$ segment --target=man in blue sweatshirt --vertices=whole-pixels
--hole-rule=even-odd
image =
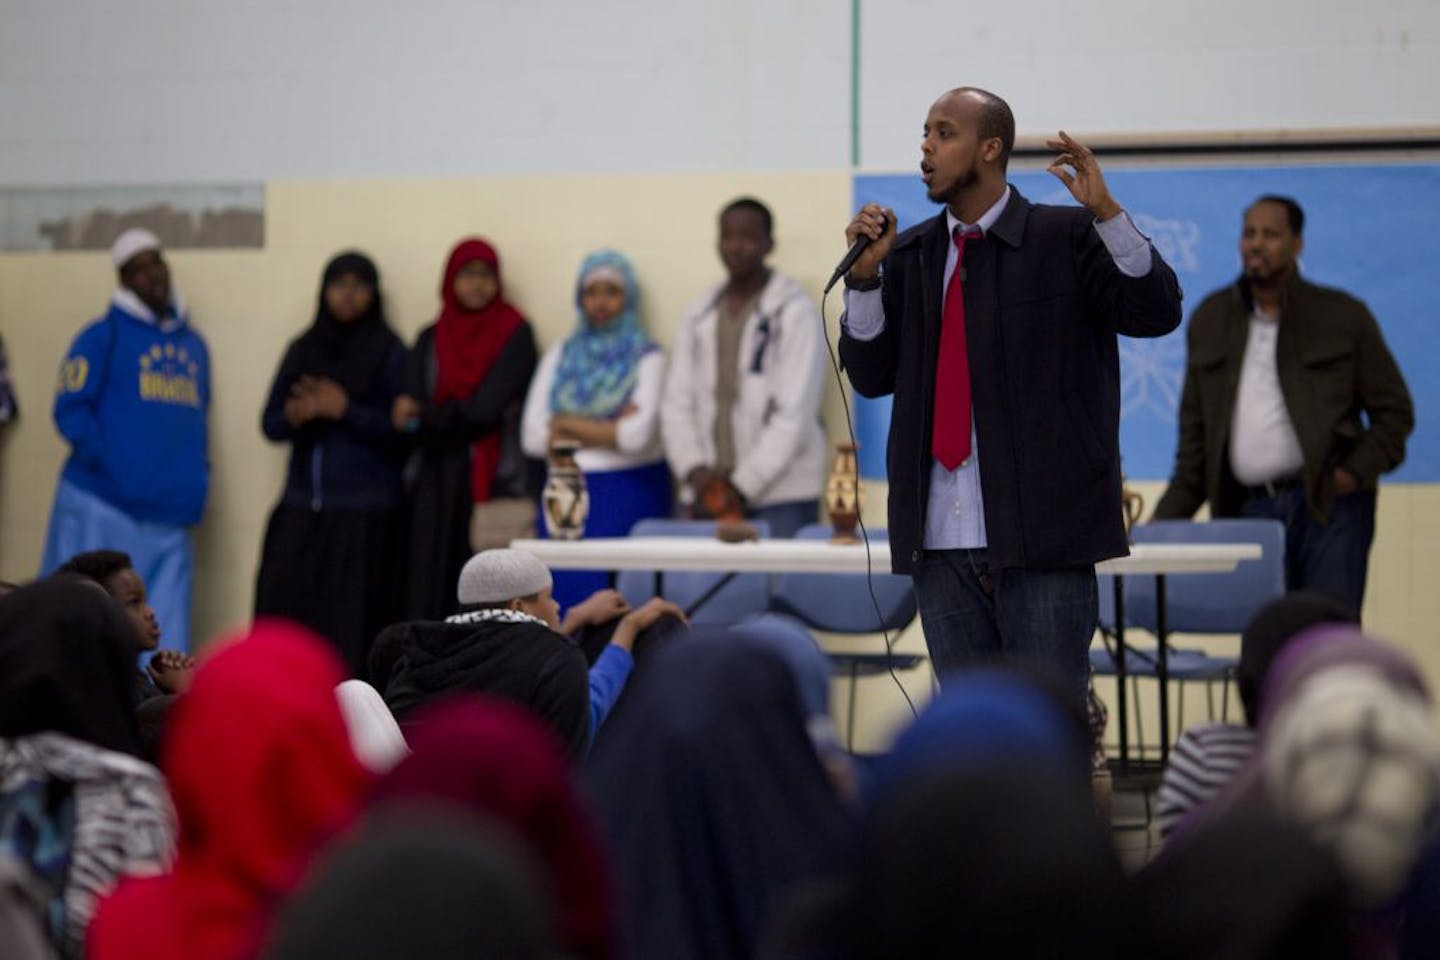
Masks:
[[[72,447],[56,489],[41,571],[46,576],[72,555],[100,548],[128,552],[140,577],[149,585],[151,604],[175,645],[189,650],[193,552],[189,528],[200,520],[207,496],[209,472],[206,417],[210,399],[209,353],[203,339],[189,325],[186,309],[172,282],[158,239],[146,229],[129,229],[119,236],[110,251],[120,279],[107,313],[80,332],[62,363],[53,414],[58,430]]]

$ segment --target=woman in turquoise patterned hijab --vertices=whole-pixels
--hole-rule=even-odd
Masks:
[[[581,266],[576,292],[579,322],[577,331],[566,341],[550,394],[551,411],[558,414],[572,414],[595,419],[612,419],[621,414],[634,387],[640,358],[657,347],[640,327],[637,309],[638,293],[631,264],[625,256],[611,249],[590,254]]]
[[[668,516],[672,509],[671,477],[659,435],[658,416],[665,366],[664,354],[642,329],[638,316],[638,288],[630,260],[614,250],[602,250],[585,257],[574,288],[579,324],[565,341],[551,345],[541,360],[527,396],[522,423],[522,444],[527,455],[543,459],[555,441],[572,441],[581,445],[575,459],[586,479],[591,504],[584,527],[586,537],[625,537],[638,520]],[[570,607],[609,585],[608,574],[579,571],[555,571],[553,594],[562,607]]]

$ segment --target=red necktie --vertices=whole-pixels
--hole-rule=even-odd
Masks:
[[[932,441],[932,455],[948,470],[954,470],[968,458],[971,452],[971,384],[968,360],[962,280],[965,245],[967,238],[978,240],[982,235],[976,227],[964,232],[958,226],[953,233],[957,254],[956,266],[951,274],[943,302],[942,326],[936,372]]]

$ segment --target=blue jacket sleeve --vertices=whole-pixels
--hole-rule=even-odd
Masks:
[[[52,417],[59,432],[70,444],[76,459],[92,464],[100,462],[102,439],[97,407],[106,375],[113,333],[104,320],[88,327],[74,340],[61,365]]]
[[[601,653],[589,672],[590,712],[591,721],[590,732],[592,740],[623,691],[634,666],[634,661],[630,652],[614,644],[608,644]]]

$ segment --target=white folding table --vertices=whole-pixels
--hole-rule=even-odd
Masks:
[[[573,541],[518,539],[510,546],[530,552],[553,569],[640,570],[671,571],[737,573],[813,573],[866,574],[868,556],[864,544],[834,544],[819,540],[770,539],[732,543],[701,537],[630,537],[584,539]],[[1252,543],[1162,544],[1132,544],[1130,555],[1096,564],[1096,572],[1115,575],[1117,705],[1121,772],[1129,771],[1123,582],[1125,576],[1154,576],[1156,581],[1157,625],[1157,680],[1159,684],[1160,728],[1162,759],[1169,751],[1167,632],[1165,604],[1165,576],[1176,574],[1215,574],[1232,572],[1241,561],[1261,558],[1261,546]],[[875,573],[890,573],[889,541],[876,540],[869,547],[869,569]]]

